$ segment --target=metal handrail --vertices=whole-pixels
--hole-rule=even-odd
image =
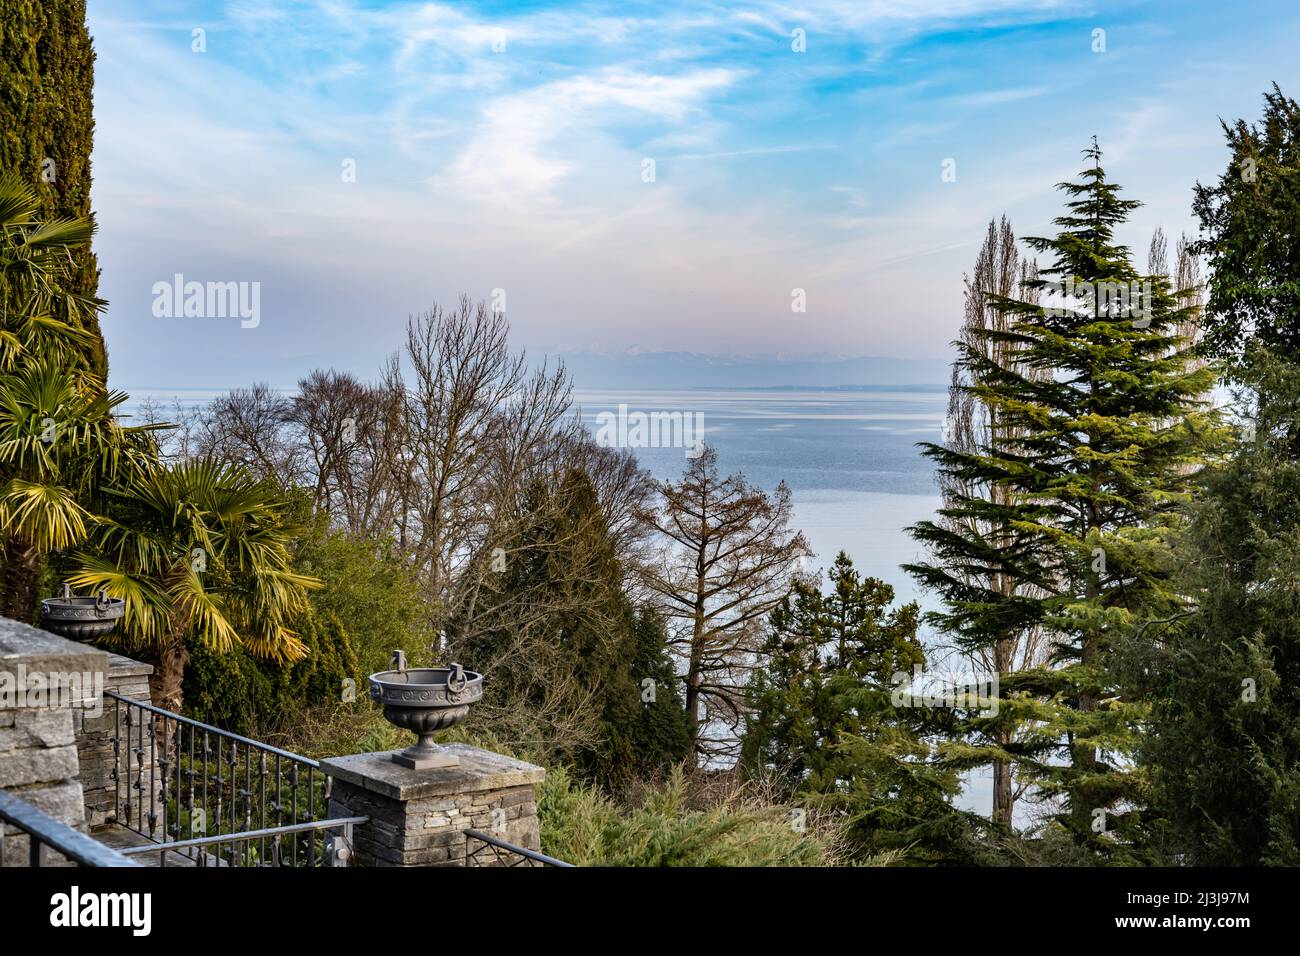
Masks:
[[[487,832],[475,829],[467,829],[463,831],[466,836],[480,841],[494,848],[542,865],[547,866],[566,868],[574,868],[574,864],[569,863],[529,849],[508,842],[500,839]],[[474,855],[467,853],[467,859]],[[498,852],[497,857],[501,858]]]
[[[334,818],[292,825],[203,837],[152,845],[145,845],[128,847],[121,850],[124,855],[135,855],[149,853],[166,852],[221,843],[267,838],[313,830],[331,829],[340,826],[348,827],[369,822],[369,817],[348,817],[344,818]]]
[[[251,832],[320,821],[328,811],[332,779],[323,772],[318,761],[185,717],[143,701],[106,690],[105,698],[112,701],[112,752],[113,812],[109,820],[154,842],[174,848],[193,839]],[[291,839],[285,855],[292,865],[313,865],[317,855],[316,828],[307,827]],[[225,840],[233,854],[238,847],[247,859],[264,857],[265,844],[254,849],[248,840]],[[179,851],[188,856],[201,852],[191,847]]]
[[[278,756],[319,769],[319,761],[275,747],[269,744],[209,725],[135,698],[126,697],[106,689],[103,695],[165,718],[172,722],[186,725],[201,730],[218,734],[224,738],[254,748],[272,755]]]
[[[133,867],[141,865],[117,851],[72,828],[11,793],[0,791],[0,820],[15,826],[29,837],[31,867],[43,867],[43,846],[48,846],[79,865],[89,867]],[[0,867],[4,864],[5,827],[0,826]]]
[[[340,842],[334,844],[333,849],[326,843],[325,854],[328,865],[345,866],[350,864],[353,826],[369,822],[369,817],[342,817],[250,831],[216,835],[166,843],[125,848],[120,852],[129,856],[153,853],[159,853],[159,865],[165,867],[168,853],[184,850],[191,851],[205,847],[239,842],[270,841],[272,846],[271,866],[280,867],[283,857],[281,839],[285,836],[311,831],[341,829]],[[234,857],[225,863],[202,852],[196,855],[191,852],[182,855],[202,867],[211,859],[216,861],[215,866],[234,866]]]

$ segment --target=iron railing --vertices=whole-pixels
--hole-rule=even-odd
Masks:
[[[9,848],[13,843],[21,856],[21,844],[25,836],[27,865],[35,867],[72,864],[88,867],[130,867],[139,865],[124,855],[59,821],[11,793],[0,791],[0,867],[23,865],[13,861],[14,854]],[[46,847],[61,856],[63,860],[49,860]]]
[[[195,865],[258,866],[262,865],[317,866],[328,864],[328,847],[317,832],[338,821],[327,821],[331,780],[313,760],[179,715],[138,700],[105,691],[114,708],[113,757],[115,823],[185,856]]]
[[[284,844],[286,836],[291,840],[297,835],[311,832],[335,830],[341,831],[321,840],[322,859],[313,865],[344,867],[351,864],[354,825],[368,822],[369,817],[347,817],[227,834],[125,848],[120,853],[130,856],[158,853],[158,866],[167,867],[170,854],[179,854],[183,859],[180,865],[202,867],[250,866],[267,867],[282,867],[288,865]],[[258,854],[251,852],[255,842],[260,846],[269,847],[269,852]],[[239,852],[222,852],[223,847],[242,846]]]
[[[464,833],[466,837],[466,866],[477,866],[534,867],[545,866],[570,868],[574,865],[532,850],[509,843],[487,832],[474,829],[466,829]]]

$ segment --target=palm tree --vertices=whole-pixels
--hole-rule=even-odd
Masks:
[[[78,556],[79,570],[69,578],[73,586],[104,590],[127,601],[122,633],[128,644],[142,650],[155,666],[150,693],[155,705],[179,712],[182,704],[182,684],[190,640],[198,640],[223,653],[241,645],[256,655],[286,663],[304,658],[307,648],[286,622],[307,608],[307,591],[320,586],[319,580],[293,572],[289,547],[295,530],[288,520],[288,505],[278,491],[238,467],[203,457],[169,465],[151,464],[128,484],[108,492],[114,501],[90,534],[90,547]]]
[[[43,222],[39,219],[40,202],[34,190],[13,173],[1,173],[0,178],[0,371],[11,371],[20,360],[49,356],[104,386],[91,372],[94,340],[85,329],[96,313],[105,307],[105,301],[71,291],[76,281],[75,252],[89,245],[96,228],[88,219],[68,219]]]
[[[4,575],[0,595],[0,614],[28,620],[35,609],[37,584],[44,554],[81,544],[94,520],[93,510],[101,486],[127,478],[142,468],[151,448],[147,435],[152,426],[124,427],[114,412],[128,396],[82,387],[77,376],[47,357],[20,363],[14,370],[0,374],[0,534],[3,538]]]
[[[38,221],[38,199],[30,187],[12,175],[0,175],[0,550],[4,559],[0,582],[0,614],[28,620],[35,611],[37,583],[46,553],[79,545],[88,531],[98,487],[127,477],[150,454],[149,427],[125,428],[115,414],[126,395],[107,391],[102,380],[91,371],[93,339],[84,329],[104,302],[68,291],[75,278],[74,252],[89,243],[95,227],[87,220]]]

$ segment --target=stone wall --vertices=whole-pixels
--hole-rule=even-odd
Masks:
[[[113,743],[116,715],[116,701],[106,697],[102,710],[96,717],[84,711],[78,722],[76,741],[80,770],[79,777],[84,791],[86,823],[89,828],[99,827],[110,821],[114,813],[116,789],[113,773],[115,762]],[[108,654],[104,688],[125,697],[150,702],[148,678],[153,672],[152,666],[115,654]]]
[[[65,824],[85,830],[84,794],[78,775],[76,729],[84,713],[99,706],[98,694],[103,684],[108,656],[104,652],[6,618],[0,618],[0,786]],[[6,861],[25,865],[26,837],[6,837]]]

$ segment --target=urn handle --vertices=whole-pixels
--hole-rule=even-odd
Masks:
[[[107,610],[111,605],[111,601],[105,588],[101,588],[97,593],[96,600],[96,608],[100,610]]]
[[[461,664],[452,662],[449,666],[449,672],[447,680],[447,692],[449,699],[455,701],[468,685],[468,679]]]

